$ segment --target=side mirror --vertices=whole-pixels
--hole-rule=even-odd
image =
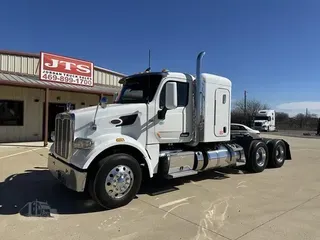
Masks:
[[[100,100],[100,105],[103,109],[106,108],[108,100],[107,97],[102,97]]]
[[[166,94],[165,105],[166,109],[170,110],[175,109],[177,108],[178,104],[177,100],[178,96],[177,91],[177,83],[175,82],[168,82],[166,85]]]

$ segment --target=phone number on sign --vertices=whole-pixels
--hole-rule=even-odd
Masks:
[[[44,74],[43,76],[42,74],[42,79],[59,82],[68,83],[77,84],[81,85],[92,86],[92,80],[89,80],[74,78],[66,76],[60,76],[49,74]]]

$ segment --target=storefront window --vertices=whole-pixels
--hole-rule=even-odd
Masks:
[[[1,100],[0,98],[0,126],[23,126],[23,114],[24,110],[23,101],[5,100]]]

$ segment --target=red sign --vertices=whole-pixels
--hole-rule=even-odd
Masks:
[[[40,76],[40,80],[55,82],[87,86],[94,86],[94,81],[93,77],[94,75],[94,66],[92,62],[85,61],[67,57],[57,55],[48,53],[41,52],[40,57],[40,70],[39,74]]]

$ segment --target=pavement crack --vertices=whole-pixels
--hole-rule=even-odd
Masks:
[[[234,240],[238,240],[245,236],[261,227],[270,222],[271,222],[276,219],[288,213],[293,211],[298,208],[311,201],[320,196],[320,193],[317,194],[317,195],[310,198],[305,201],[286,211],[276,216],[261,224],[257,226],[249,231],[248,231],[240,236],[234,239]]]
[[[204,229],[222,237],[225,239],[232,240],[232,239],[225,236],[219,233],[207,228],[206,226],[200,226],[200,224],[198,224],[187,219],[175,214],[172,212],[167,211],[164,209],[158,207],[152,204],[141,199],[137,199],[140,200],[142,202],[162,211],[166,213],[166,215],[171,215],[176,217],[180,219],[190,223],[196,226],[202,228],[200,229]]]

